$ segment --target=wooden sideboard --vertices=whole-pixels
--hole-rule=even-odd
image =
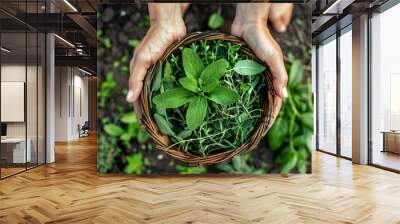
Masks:
[[[386,132],[382,132],[383,134],[383,152],[390,152],[398,154],[400,154],[400,131],[390,131]]]

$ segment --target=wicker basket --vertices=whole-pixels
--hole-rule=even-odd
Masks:
[[[215,164],[224,162],[243,152],[251,150],[255,148],[261,139],[267,132],[273,123],[272,112],[274,102],[275,92],[273,91],[272,76],[267,70],[264,72],[266,76],[266,83],[267,95],[265,99],[262,115],[258,122],[256,127],[253,131],[252,135],[240,147],[205,157],[198,155],[194,155],[180,150],[172,144],[168,136],[161,133],[153,118],[153,113],[150,108],[149,96],[152,84],[153,77],[154,77],[158,66],[160,62],[164,62],[170,54],[176,52],[179,48],[201,40],[216,40],[220,39],[225,40],[242,45],[241,50],[244,53],[252,57],[261,64],[263,64],[260,60],[256,58],[254,54],[247,46],[244,41],[235,36],[220,33],[210,32],[198,32],[189,34],[181,40],[173,44],[166,50],[161,58],[148,71],[146,76],[143,90],[141,95],[143,116],[141,122],[144,127],[152,137],[156,144],[156,148],[173,157],[184,162],[205,165]]]

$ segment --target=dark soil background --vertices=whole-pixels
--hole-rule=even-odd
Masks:
[[[141,173],[145,174],[156,173],[177,173],[176,164],[182,164],[154,148],[150,140],[142,144],[137,141],[132,141],[132,147],[128,148],[123,145],[116,139],[106,135],[102,128],[102,124],[109,122],[117,122],[121,114],[132,111],[132,106],[125,101],[127,90],[127,83],[129,76],[128,68],[130,59],[133,53],[136,40],[141,40],[150,25],[148,15],[147,4],[137,4],[127,5],[104,5],[98,14],[98,36],[99,46],[98,50],[99,92],[103,90],[102,84],[106,82],[107,74],[112,74],[112,78],[117,85],[104,94],[105,106],[99,108],[98,114],[100,127],[99,133],[98,162],[98,172],[122,172],[127,164],[127,157],[140,152],[143,156]],[[306,78],[311,78],[310,64],[311,58],[311,10],[308,4],[295,4],[294,14],[286,33],[277,33],[270,27],[273,35],[280,45],[285,55],[292,54],[303,61]],[[184,18],[187,26],[188,33],[196,31],[210,31],[207,24],[210,15],[219,10],[224,18],[224,24],[219,31],[229,33],[231,24],[235,14],[235,4],[192,4],[187,11]],[[257,149],[251,151],[250,156],[243,157],[241,161],[243,167],[236,167],[236,173],[272,173],[279,172],[273,162],[274,154],[266,148],[266,141],[262,140]],[[221,172],[227,172],[216,166],[206,167],[208,173]],[[185,173],[203,173],[205,169],[197,172],[189,170]],[[180,174],[186,172],[179,169]]]

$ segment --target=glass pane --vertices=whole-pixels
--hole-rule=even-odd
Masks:
[[[340,109],[341,131],[341,155],[347,157],[352,158],[352,34],[351,30],[341,35],[340,40],[340,67],[341,71],[340,76]]]
[[[372,139],[372,163],[393,169],[400,170],[400,102],[399,98],[400,92],[400,69],[398,57],[398,52],[400,52],[400,45],[397,43],[400,38],[400,34],[397,29],[392,28],[397,27],[400,20],[400,3],[392,8],[380,14],[374,15],[371,21],[372,29],[372,75],[371,79],[372,97],[371,101]]]
[[[334,37],[333,40],[325,44],[319,46],[318,51],[318,108],[318,123],[319,127],[318,140],[318,146],[320,150],[326,151],[332,153],[336,153],[336,41]]]
[[[26,162],[30,162],[31,156],[31,151],[26,149],[26,131],[25,108],[26,74],[26,32],[15,33],[3,32],[1,35],[1,40],[2,48],[7,50],[1,50],[1,113],[2,133],[1,146],[2,178],[25,170]]]
[[[37,152],[38,148],[37,140],[37,136],[38,118],[37,120],[38,112],[38,106],[37,108],[38,101],[38,97],[37,93],[38,87],[37,88],[38,80],[38,68],[37,66],[38,62],[37,51],[38,41],[38,37],[36,32],[29,32],[27,34],[28,42],[28,49],[27,78],[27,97],[26,101],[27,105],[27,141],[29,145],[27,149],[31,151],[30,156],[31,157],[27,164],[28,168],[33,167],[37,165],[37,160],[38,156]]]

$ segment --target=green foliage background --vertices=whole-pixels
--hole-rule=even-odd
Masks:
[[[98,90],[98,114],[99,118],[98,143],[98,173],[150,174],[171,174],[175,173],[186,174],[217,173],[245,173],[252,174],[279,173],[286,174],[292,172],[308,173],[311,169],[310,160],[311,141],[313,126],[313,110],[310,74],[310,60],[311,54],[309,29],[310,25],[306,5],[296,6],[294,18],[286,34],[273,34],[283,49],[289,76],[288,90],[289,98],[284,102],[278,118],[266,137],[253,152],[238,156],[226,163],[207,167],[184,164],[170,158],[155,148],[147,133],[140,129],[133,111],[133,107],[124,100],[127,93],[127,81],[129,77],[129,61],[135,48],[145,34],[150,25],[146,4],[133,4],[129,6],[123,5],[105,5],[98,15],[98,52],[100,72]],[[234,14],[234,5],[229,5],[191,5],[185,17],[189,32],[204,30],[219,30],[223,32],[229,32],[229,26]]]

